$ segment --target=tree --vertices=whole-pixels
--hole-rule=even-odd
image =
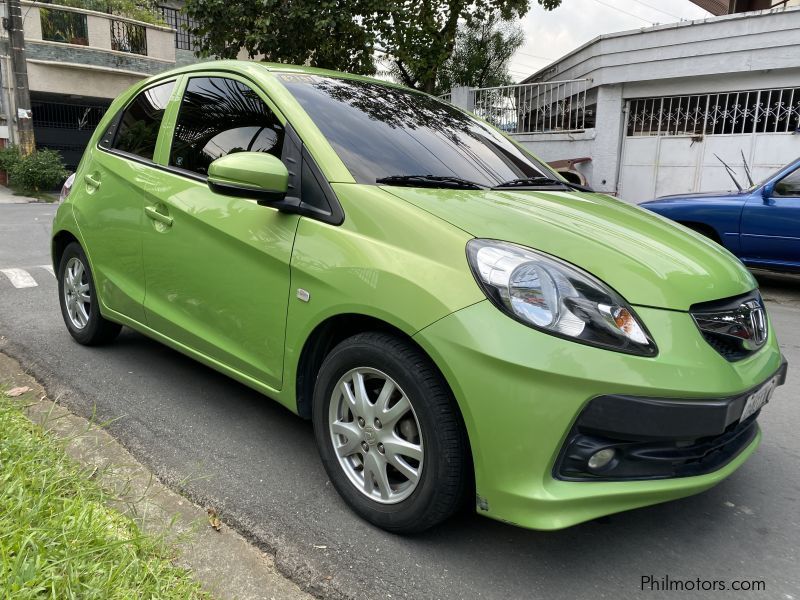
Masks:
[[[198,24],[190,32],[202,40],[197,53],[201,56],[235,57],[242,48],[252,57],[260,56],[269,61],[305,64],[363,74],[375,74],[374,51],[379,48],[391,61],[400,81],[406,85],[430,92],[435,92],[439,71],[453,53],[459,25],[473,26],[496,14],[505,21],[527,14],[531,0],[237,0],[187,0],[183,11]],[[560,5],[562,0],[536,0],[549,11]]]
[[[524,16],[528,11],[530,0],[391,0],[387,2],[373,2],[374,13],[365,18],[366,23],[376,31],[383,48],[395,64],[395,71],[403,84],[431,93],[435,91],[440,68],[453,55],[459,24],[470,27],[487,19],[496,14],[505,21]],[[561,0],[537,0],[545,9],[551,10],[561,4]]]
[[[458,29],[453,52],[439,69],[434,93],[440,94],[449,92],[452,87],[461,85],[481,88],[512,84],[512,79],[508,69],[509,61],[513,55],[524,43],[524,33],[521,27],[508,20],[503,20],[498,13],[494,13],[484,20],[476,21],[469,25],[461,24]]]
[[[203,56],[215,55],[222,58],[235,58],[242,48],[252,57],[260,56],[269,61],[302,64],[363,74],[375,74],[374,56],[375,32],[364,26],[363,9],[366,3],[362,0],[240,0],[233,2],[229,0],[187,0],[183,10],[198,25],[189,31],[201,41],[196,54]]]

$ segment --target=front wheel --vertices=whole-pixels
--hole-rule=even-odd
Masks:
[[[448,387],[428,357],[410,342],[396,336],[375,332],[356,335],[338,344],[325,359],[319,373],[314,394],[313,419],[317,444],[328,475],[339,493],[356,513],[381,528],[398,533],[418,532],[436,525],[454,513],[463,502],[469,480],[469,450],[459,412]]]
[[[99,310],[99,302],[88,260],[81,246],[73,241],[65,249],[58,267],[59,299],[63,318],[69,332],[75,340],[84,345],[98,345],[112,341],[120,332],[121,326],[102,317]]]

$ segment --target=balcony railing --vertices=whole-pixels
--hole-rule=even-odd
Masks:
[[[135,54],[143,55],[147,56],[147,38],[145,26],[127,21],[110,20],[111,34],[111,46],[113,50]]]
[[[474,89],[470,91],[470,109],[477,115],[505,132],[514,134],[573,132],[584,130],[587,126],[587,99],[588,79],[569,80]]]

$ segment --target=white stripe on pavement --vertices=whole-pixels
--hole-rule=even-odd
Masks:
[[[23,269],[15,268],[9,268],[7,269],[0,269],[0,270],[10,281],[15,288],[23,288],[36,287],[38,284],[30,274]]]
[[[40,265],[39,268],[41,268],[47,271],[52,275],[55,277],[54,269],[53,269],[52,265]]]

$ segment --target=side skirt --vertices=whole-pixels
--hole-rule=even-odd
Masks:
[[[273,388],[256,379],[164,335],[139,322],[108,308],[101,303],[103,317],[126,326],[175,350],[265,395],[281,404],[295,414],[297,414],[296,402],[285,397],[280,390]]]

